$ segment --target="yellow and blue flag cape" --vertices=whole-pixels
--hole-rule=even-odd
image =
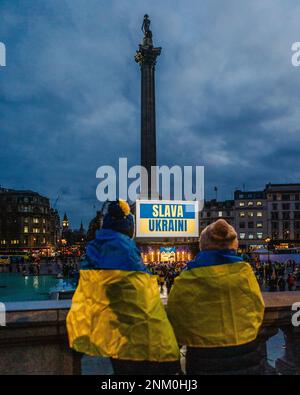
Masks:
[[[85,354],[96,356],[105,356],[123,360],[168,362],[180,360],[179,351],[175,336],[160,298],[156,277],[150,274],[142,261],[140,253],[134,241],[127,236],[109,229],[103,229],[97,232],[96,239],[87,245],[87,259],[81,266],[79,284],[74,295],[71,308],[67,318],[67,325],[70,347]]]
[[[176,279],[168,300],[168,315],[177,339],[180,344],[198,348],[210,348],[242,345],[255,340],[264,317],[264,303],[258,283],[250,265],[242,260],[233,250],[212,250],[200,252],[194,260],[188,264],[187,269]]]

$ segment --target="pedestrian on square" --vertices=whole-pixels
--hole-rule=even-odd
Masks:
[[[257,338],[264,316],[264,303],[258,283],[250,265],[242,260],[237,254],[238,243],[237,234],[232,226],[222,219],[220,219],[204,229],[200,237],[200,252],[193,261],[187,264],[187,268],[175,281],[169,296],[167,308],[169,318],[174,330],[179,344],[187,346],[186,363],[187,374],[259,374],[261,367],[261,351]]]
[[[164,289],[163,289],[165,282],[165,277],[164,272],[162,267],[158,272],[158,282],[160,289],[160,291],[162,294]]]
[[[86,254],[86,260],[82,262],[80,273],[80,280],[72,301],[72,306],[67,318],[67,324],[70,346],[77,351],[93,356],[99,356],[110,357],[115,374],[145,374],[149,375],[158,374],[176,374],[180,369],[179,363],[180,355],[179,350],[173,330],[169,322],[161,299],[156,277],[149,272],[144,264],[139,250],[133,238],[134,232],[134,220],[128,204],[124,201],[118,200],[109,204],[107,212],[104,217],[102,229],[96,232],[96,238],[87,245]]]
[[[296,276],[292,273],[290,274],[288,274],[287,282],[288,288],[289,291],[293,291],[295,289],[296,283]]]
[[[277,275],[275,270],[274,270],[269,281],[269,291],[272,292],[276,292],[277,290],[278,280]]]
[[[280,277],[278,281],[278,285],[279,289],[280,292],[284,292],[286,288],[286,282],[284,278],[282,277]]]

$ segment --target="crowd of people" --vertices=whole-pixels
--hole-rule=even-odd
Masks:
[[[62,278],[73,277],[78,274],[79,268],[79,261],[78,257],[66,256],[48,257],[44,257],[36,256],[34,257],[30,257],[25,261],[18,261],[5,266],[3,265],[1,269],[4,272],[15,272],[20,273],[25,276],[54,275]]]
[[[287,291],[294,291],[298,289],[297,284],[300,280],[300,268],[293,262],[282,263],[278,262],[261,262],[257,259],[249,259],[249,263],[250,263],[260,286],[263,291],[267,291],[274,292],[278,291],[282,292]],[[182,261],[178,262],[170,261],[168,262],[152,262],[147,265],[148,269],[151,273],[156,275],[160,291],[163,295],[165,288],[169,295],[175,279],[186,268],[187,262]]]
[[[266,261],[268,262],[260,262],[259,260],[255,260],[251,262],[254,272],[259,283],[262,288],[271,292],[275,292],[280,291],[280,292],[289,291],[293,291],[297,290],[297,282],[300,281],[300,271],[295,262],[291,261],[285,263]]]
[[[70,347],[78,352],[89,355],[109,357],[115,374],[132,375],[145,374],[179,374],[181,370],[181,360],[180,347],[186,345],[185,374],[259,374],[263,368],[261,361],[261,349],[258,336],[264,315],[264,302],[261,291],[251,266],[237,253],[238,247],[237,233],[231,225],[220,219],[203,230],[199,239],[200,251],[192,262],[178,262],[152,263],[147,266],[143,263],[140,251],[133,238],[134,232],[134,218],[126,201],[119,200],[110,203],[103,220],[103,226],[86,248],[87,259],[81,262],[79,283],[72,300],[72,305],[67,317],[67,327]],[[157,280],[161,291],[165,289],[165,283],[171,291],[164,305],[160,297]]]
[[[248,260],[252,267],[255,275],[260,286],[263,291],[277,292],[294,291],[299,289],[300,281],[300,266],[291,260],[284,263],[267,261],[262,263],[257,257],[253,259],[249,258]],[[26,263],[18,263],[2,269],[8,271],[20,272],[24,275],[31,275],[52,274],[62,278],[73,277],[78,275],[79,265],[79,258],[62,256],[51,258],[43,258],[37,257],[29,259]],[[169,295],[175,279],[187,266],[187,261],[169,261],[167,262],[152,262],[147,265],[147,269],[153,274],[157,276],[158,285],[162,294],[166,291]]]
[[[154,262],[148,264],[148,270],[153,274],[157,276],[158,283],[160,288],[160,292],[163,293],[164,291],[164,287],[166,287],[168,295],[169,294],[174,283],[175,278],[180,274],[187,264],[186,262],[182,261],[178,262],[171,261],[167,262]]]

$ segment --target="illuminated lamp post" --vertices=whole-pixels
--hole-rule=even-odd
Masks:
[[[270,251],[271,243],[272,239],[269,237],[265,239],[266,244],[267,242],[268,257],[268,263],[270,260]]]

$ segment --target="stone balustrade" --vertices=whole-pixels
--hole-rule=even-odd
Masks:
[[[15,374],[61,374],[66,375],[81,374],[81,355],[69,349],[65,324],[66,316],[70,307],[70,301],[43,301],[39,302],[6,303],[7,317],[6,327],[0,327],[0,375]],[[264,369],[262,373],[267,374],[300,374],[300,327],[292,326],[292,305],[300,300],[300,292],[283,292],[279,293],[265,293],[264,297],[266,306],[264,322],[260,337],[263,351]],[[285,339],[285,348],[284,356],[277,359],[275,369],[268,364],[268,359],[266,343],[273,336],[277,334],[282,329]]]

